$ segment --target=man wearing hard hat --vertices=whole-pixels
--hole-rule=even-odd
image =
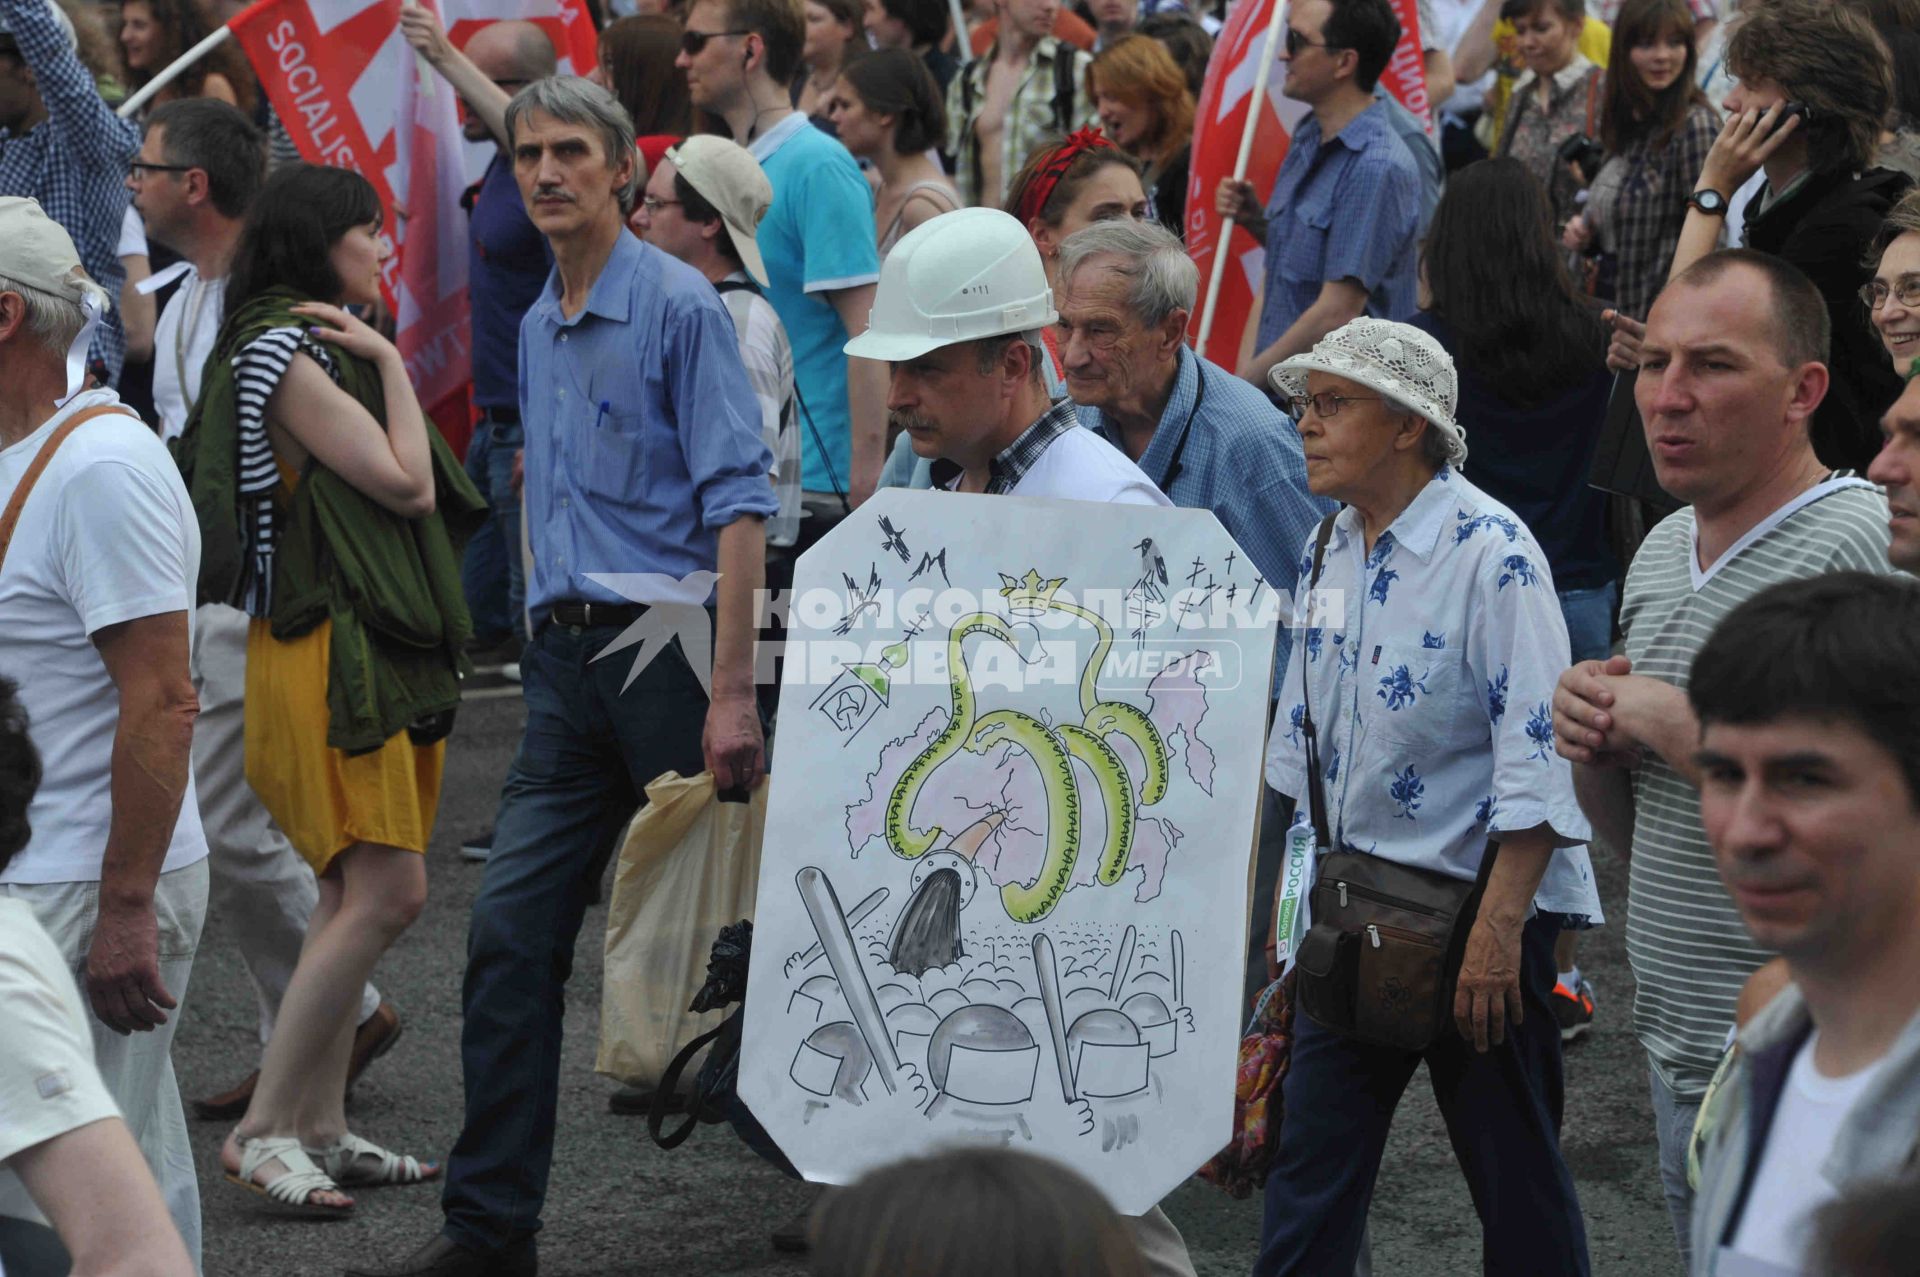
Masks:
[[[844,347],[847,354],[886,362],[890,368],[888,403],[891,423],[908,432],[916,455],[932,459],[935,485],[953,491],[1157,505],[1171,504],[1146,475],[1119,451],[1080,427],[1072,401],[1051,402],[1046,389],[1041,329],[1058,321],[1044,267],[1030,236],[1016,219],[998,210],[971,207],[931,219],[902,239],[885,260],[868,328]]]
[[[949,491],[1167,506],[1172,503],[1134,463],[1104,439],[1079,426],[1074,402],[1047,396],[1041,330],[1058,320],[1043,264],[1029,234],[1016,218],[997,210],[971,207],[935,217],[901,239],[884,261],[868,329],[846,345],[846,354],[887,362],[890,370],[888,405],[891,422],[908,432],[916,455],[932,459],[934,484]],[[1158,1277],[1192,1277],[1194,1268],[1181,1234],[1159,1206],[1129,1221],[1149,1272]]]

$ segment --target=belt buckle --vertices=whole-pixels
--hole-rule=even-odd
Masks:
[[[591,628],[594,624],[592,620],[592,604],[589,602],[582,602],[583,628]]]

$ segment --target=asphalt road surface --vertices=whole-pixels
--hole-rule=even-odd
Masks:
[[[809,1204],[811,1189],[783,1178],[739,1145],[726,1126],[708,1126],[675,1151],[661,1151],[647,1139],[643,1119],[614,1117],[605,1106],[614,1083],[594,1075],[605,906],[590,911],[580,939],[569,1002],[557,1149],[540,1241],[543,1277],[805,1273],[805,1266],[770,1250],[768,1232]],[[355,1131],[399,1151],[443,1159],[462,1123],[458,1011],[468,912],[482,869],[458,858],[458,841],[491,825],[495,802],[524,719],[518,697],[483,691],[469,697],[449,749],[440,816],[429,859],[430,897],[425,913],[383,961],[374,979],[404,1017],[404,1038],[359,1084],[348,1110]],[[1630,1031],[1631,981],[1623,949],[1624,867],[1611,857],[1597,857],[1603,896],[1616,924],[1586,937],[1580,958],[1600,996],[1600,1015],[1593,1033],[1569,1051],[1565,1147],[1584,1204],[1594,1273],[1665,1277],[1681,1273],[1658,1181],[1644,1058]],[[337,1221],[289,1220],[262,1214],[255,1197],[223,1181],[217,1160],[225,1123],[194,1123],[194,1145],[201,1172],[206,1277],[322,1277],[355,1260],[397,1260],[430,1237],[441,1224],[436,1187],[362,1191],[353,1218]],[[1387,1150],[1371,1213],[1376,1273],[1435,1277],[1479,1271],[1479,1226],[1422,1072],[1409,1088]],[[225,919],[215,916],[207,925],[173,1054],[183,1094],[223,1090],[255,1065],[258,1050],[255,999]],[[1261,1206],[1192,1181],[1167,1199],[1167,1211],[1185,1234],[1200,1277],[1246,1274],[1256,1253]]]

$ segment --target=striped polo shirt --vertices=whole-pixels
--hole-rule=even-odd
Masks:
[[[1752,941],[1721,882],[1702,826],[1698,790],[1651,751],[1634,773],[1634,829],[1629,881],[1627,947],[1637,984],[1635,1030],[1669,1087],[1684,1101],[1702,1097],[1733,1025],[1736,998],[1748,975],[1771,956]],[[1635,556],[1626,580],[1621,617],[1626,653],[1636,671],[1685,689],[1694,657],[1727,612],[1770,585],[1847,569],[1889,574],[1889,508],[1877,487],[1841,472],[1795,498],[1750,531],[1705,571],[1698,566],[1694,512],[1685,508],[1657,525]]]

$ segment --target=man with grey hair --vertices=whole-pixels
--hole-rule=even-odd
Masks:
[[[1249,568],[1240,587],[1255,607],[1261,585],[1274,597],[1287,598],[1295,586],[1298,547],[1333,503],[1310,492],[1299,436],[1288,418],[1258,389],[1192,352],[1185,339],[1198,285],[1198,270],[1177,238],[1156,222],[1110,221],[1088,227],[1062,242],[1056,267],[1060,362],[1081,422],[1140,466],[1176,506],[1210,509],[1246,554]],[[1266,902],[1279,867],[1281,841],[1291,815],[1271,791],[1263,821],[1247,977],[1250,993],[1265,981]],[[1285,631],[1276,656],[1272,695],[1286,671]]]
[[[43,781],[28,810],[30,841],[0,872],[0,897],[25,902],[54,941],[91,1004],[93,1047],[99,1072],[149,1165],[190,1255],[199,1260],[200,1217],[192,1154],[169,1053],[207,906],[207,855],[189,763],[197,701],[188,665],[201,549],[198,522],[176,466],[157,437],[106,388],[85,389],[83,358],[107,295],[83,272],[70,237],[31,200],[0,196],[0,386],[0,556],[0,677],[15,680],[46,765]],[[0,1214],[38,1218],[16,1180],[0,1176]],[[79,1083],[56,1069],[37,1079],[41,1098],[53,1103]]]
[[[717,788],[754,787],[764,778],[764,745],[753,684],[754,598],[763,576],[763,520],[777,509],[756,403],[727,310],[703,274],[628,233],[625,217],[637,181],[633,129],[626,112],[606,90],[576,77],[541,79],[515,95],[504,117],[515,177],[533,223],[549,241],[556,267],[520,326],[519,408],[526,433],[526,513],[535,555],[527,587],[535,628],[523,665],[528,724],[503,791],[493,846],[472,911],[463,999],[462,1055],[467,1119],[447,1165],[444,1230],[396,1268],[351,1268],[352,1274],[531,1277],[554,1142],[565,986],[601,853],[645,802],[644,786],[664,772],[713,773]],[[711,625],[711,681],[695,670],[679,635]],[[640,646],[636,661],[597,659],[650,627],[664,641]]]

